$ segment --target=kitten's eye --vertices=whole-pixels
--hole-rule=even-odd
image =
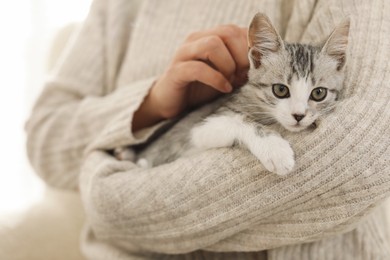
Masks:
[[[323,87],[319,87],[312,90],[310,98],[311,99],[317,102],[323,101],[326,98],[327,94],[327,89]]]
[[[289,88],[286,86],[282,84],[273,84],[272,87],[273,94],[278,98],[286,98],[290,97]]]

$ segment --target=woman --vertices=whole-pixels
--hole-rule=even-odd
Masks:
[[[371,213],[390,193],[388,186],[389,174],[389,88],[390,72],[387,68],[389,53],[389,18],[390,5],[385,1],[289,1],[241,1],[171,0],[163,1],[95,0],[88,18],[37,102],[27,127],[29,156],[36,171],[52,186],[80,190],[87,216],[82,248],[88,259],[199,259],[379,259],[389,257],[383,226],[385,221],[379,211]],[[141,144],[173,117],[187,108],[206,102],[242,84],[248,66],[245,28],[256,11],[266,12],[286,41],[314,42],[324,39],[335,25],[348,14],[352,19],[344,97],[337,110],[322,123],[318,130],[311,134],[296,133],[287,137],[293,145],[299,169],[284,178],[267,173],[255,159],[240,149],[224,149],[212,150],[151,169],[141,169],[129,161],[117,161],[109,152],[116,147]],[[199,95],[187,95],[195,90],[201,90]]]

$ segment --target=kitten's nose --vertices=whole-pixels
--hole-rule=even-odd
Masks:
[[[293,117],[297,120],[295,121],[299,122],[306,116],[303,114],[293,114]]]

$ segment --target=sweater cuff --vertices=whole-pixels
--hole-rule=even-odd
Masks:
[[[107,102],[105,108],[105,114],[109,113],[109,114],[114,115],[110,121],[106,123],[106,124],[98,136],[87,148],[86,153],[96,149],[107,150],[113,149],[119,147],[139,144],[145,142],[157,130],[170,121],[171,120],[165,120],[152,126],[140,130],[134,133],[131,131],[132,127],[132,122],[134,114],[138,109],[149,92],[149,91],[155,80],[155,78],[151,78],[146,80],[140,81],[129,86],[124,86],[117,89],[114,93],[107,97]]]

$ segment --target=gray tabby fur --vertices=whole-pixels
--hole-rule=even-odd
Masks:
[[[261,161],[265,168],[280,175],[286,174],[292,171],[295,163],[294,154],[288,142],[281,137],[284,131],[296,131],[309,130],[316,127],[317,120],[333,110],[336,104],[341,90],[344,77],[344,69],[349,26],[348,20],[336,28],[325,43],[320,46],[308,45],[296,43],[290,44],[283,42],[267,17],[260,13],[253,18],[248,32],[249,54],[250,66],[247,84],[228,95],[189,114],[177,122],[171,128],[145,147],[136,148],[137,152],[138,164],[145,167],[150,167],[174,161],[177,158],[193,154],[202,150],[237,145],[247,148]],[[279,99],[272,91],[272,84],[282,84],[288,87],[291,97]],[[318,102],[310,99],[311,90],[321,86],[328,89],[325,100]],[[293,114],[305,115],[302,120],[298,121]]]

